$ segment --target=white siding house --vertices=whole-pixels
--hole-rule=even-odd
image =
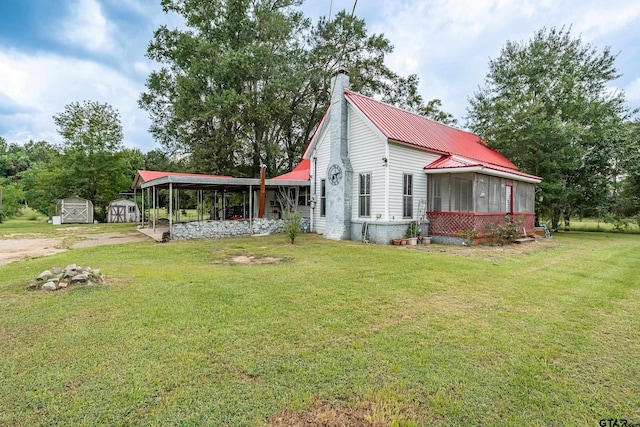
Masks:
[[[412,220],[424,223],[423,233],[429,232],[432,236],[455,237],[457,229],[478,228],[484,224],[499,222],[513,214],[521,215],[525,227],[532,228],[534,219],[533,207],[534,187],[541,179],[519,171],[516,166],[503,156],[487,147],[478,136],[425,118],[350,91],[348,87],[349,78],[345,69],[334,72],[332,103],[310,141],[302,159],[310,160],[311,229],[329,238],[358,240],[364,237],[373,242],[387,243],[393,238],[402,237]],[[490,184],[496,186],[493,195],[488,191]]]

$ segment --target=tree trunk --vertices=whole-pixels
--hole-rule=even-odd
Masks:
[[[552,222],[551,227],[554,232],[558,231],[561,212],[559,208],[553,208],[552,211],[552,216],[551,220]]]

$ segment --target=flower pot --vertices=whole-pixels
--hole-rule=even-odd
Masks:
[[[425,245],[429,245],[431,242],[431,237],[423,237],[422,240],[422,244]]]
[[[401,246],[405,246],[407,244],[407,240],[405,239],[401,239]]]
[[[392,244],[396,246],[402,245],[401,244],[401,239],[392,239]]]
[[[408,246],[409,245],[417,245],[417,237],[406,238]]]

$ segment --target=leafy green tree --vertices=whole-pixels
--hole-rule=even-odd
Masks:
[[[148,152],[144,155],[144,166],[143,166],[145,170],[157,171],[178,172],[182,171],[177,163],[173,162],[169,156],[166,153],[159,149],[155,149]]]
[[[353,89],[368,94],[378,94],[398,104],[419,106],[416,77],[403,78],[390,71],[384,64],[384,55],[392,51],[391,43],[380,35],[368,35],[364,21],[342,11],[331,20],[324,18],[314,27],[297,8],[301,2],[292,0],[274,2],[269,0],[163,0],[164,11],[177,13],[184,17],[187,30],[159,27],[148,49],[147,56],[163,65],[160,70],[152,72],[147,81],[147,91],[140,96],[139,105],[148,111],[152,119],[151,132],[167,152],[188,154],[194,170],[219,174],[249,174],[257,177],[261,164],[266,164],[269,175],[290,168],[297,162],[310,134],[327,107],[331,70],[340,65],[349,67]]]
[[[24,196],[21,188],[19,184],[14,182],[12,183],[5,179],[4,180],[0,179],[0,223],[4,219],[13,217],[18,213],[24,202]]]
[[[131,165],[122,143],[123,137],[120,115],[111,105],[86,101],[82,103],[74,102],[65,107],[65,111],[54,116],[54,120],[63,139],[62,154],[53,161],[50,169],[41,174],[42,186],[54,200],[74,194],[90,200],[98,212],[103,212],[107,204],[118,196],[120,191],[128,189],[131,183]],[[142,157],[140,153],[140,165]]]
[[[13,143],[8,145],[4,139],[0,138],[0,178],[6,178],[6,184],[13,183],[21,190],[20,197],[25,197],[21,202],[27,202],[29,206],[37,208],[41,205],[38,194],[41,192],[35,188],[39,185],[37,175],[48,162],[58,153],[55,147],[45,141],[30,141],[23,145]]]
[[[442,110],[442,101],[439,99],[433,99],[423,106],[419,108],[418,113],[428,118],[448,125],[455,126],[457,123],[457,119],[451,114]]]
[[[126,165],[127,175],[130,179],[130,183],[132,182],[135,176],[137,171],[143,169],[145,165],[145,155],[138,149],[122,149],[121,155]]]
[[[504,154],[523,170],[542,177],[543,181],[539,186],[537,213],[552,220],[552,227],[556,230],[562,216],[568,224],[571,215],[579,209],[597,209],[607,205],[613,173],[611,167],[620,138],[620,130],[629,114],[625,104],[624,93],[607,91],[607,83],[620,76],[614,64],[616,58],[607,47],[601,52],[591,45],[571,36],[570,29],[539,30],[529,42],[507,42],[498,58],[490,61],[485,86],[477,91],[470,100],[467,125],[491,146]]]
[[[29,167],[29,158],[27,154],[21,146],[17,144],[10,144],[7,146],[5,142],[5,150],[0,152],[0,177],[10,178],[15,182],[18,178],[18,174]],[[2,148],[0,145],[0,151]]]

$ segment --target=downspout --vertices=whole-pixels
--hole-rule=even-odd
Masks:
[[[258,218],[262,218],[264,217],[265,205],[265,195],[266,191],[265,187],[266,171],[266,166],[262,166],[261,168],[260,175],[260,188],[259,209]]]
[[[311,167],[312,186],[311,193],[313,196],[311,203],[310,228],[310,232],[315,232],[315,214],[317,202],[318,198],[316,192],[317,188],[316,175],[317,161],[317,157],[313,156],[313,161]]]
[[[384,193],[385,197],[384,198],[384,220],[389,222],[389,201],[390,195],[389,193],[390,189],[389,185],[390,173],[390,163],[391,163],[390,159],[389,144],[388,139],[385,143],[385,159],[386,159],[384,167],[385,167],[385,174]]]

